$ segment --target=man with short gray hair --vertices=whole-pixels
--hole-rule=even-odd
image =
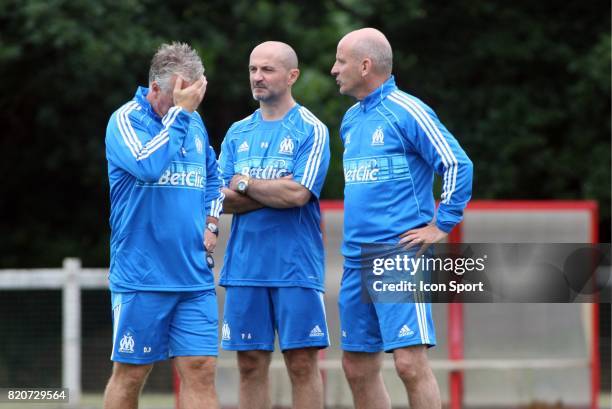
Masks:
[[[216,156],[209,142],[208,134],[197,109],[204,96],[207,84],[202,63],[197,53],[186,43],[163,44],[152,59],[149,76],[149,88],[139,87],[134,98],[112,114],[106,131],[106,147],[111,205],[111,240],[110,285],[113,315],[113,372],[105,391],[104,409],[133,409],[138,407],[139,394],[154,362],[173,357],[181,380],[179,403],[181,408],[219,408],[214,384],[216,360],[218,352],[218,321],[217,302],[211,266],[206,263],[206,254],[214,250],[218,232],[217,223],[223,200]]]
[[[427,348],[435,345],[436,341],[430,305],[416,297],[404,304],[372,299],[370,303],[362,302],[361,272],[367,264],[367,249],[373,246],[426,246],[444,239],[452,228],[461,221],[464,209],[471,196],[472,163],[451,133],[445,128],[431,109],[420,100],[398,89],[392,74],[392,49],[384,34],[371,27],[347,33],[338,43],[336,57],[331,73],[335,78],[341,94],[353,97],[359,101],[348,109],[343,119],[340,132],[344,147],[343,161],[345,181],[344,202],[344,241],[342,250],[345,260],[339,299],[344,371],[351,388],[356,409],[389,409],[391,404],[381,376],[382,351],[393,353],[396,371],[404,384],[412,409],[439,409],[441,405],[438,386],[427,359]],[[436,212],[433,190],[434,172],[443,176],[441,201]]]

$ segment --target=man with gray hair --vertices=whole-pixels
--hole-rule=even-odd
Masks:
[[[348,109],[342,121],[340,135],[344,144],[343,164],[345,177],[344,206],[344,241],[342,250],[345,260],[339,299],[344,371],[349,382],[357,409],[389,409],[391,404],[381,376],[382,351],[393,353],[396,371],[406,387],[411,409],[441,408],[439,389],[428,362],[426,350],[436,343],[430,303],[422,302],[418,294],[403,304],[388,299],[372,297],[371,303],[362,302],[362,271],[368,272],[369,252],[375,244],[381,248],[422,246],[419,252],[424,252],[429,245],[444,239],[452,228],[461,221],[464,209],[471,196],[472,163],[453,136],[441,123],[434,112],[420,100],[399,90],[392,75],[392,49],[384,34],[372,27],[351,32],[340,40],[331,73],[335,78],[341,94],[353,96],[359,102]],[[434,172],[443,176],[441,201],[436,213],[433,191]],[[419,257],[414,248],[409,250],[412,257]]]
[[[113,315],[113,372],[105,391],[104,409],[137,409],[139,394],[154,362],[173,358],[181,380],[179,401],[181,408],[219,408],[214,384],[218,337],[218,316],[213,274],[205,254],[214,251],[218,232],[217,223],[223,200],[215,153],[210,145],[205,126],[196,110],[203,98],[207,84],[202,63],[197,53],[185,43],[163,44],[152,59],[149,76],[149,88],[139,87],[134,98],[112,114],[106,131],[106,147],[111,205],[111,238],[110,285]]]

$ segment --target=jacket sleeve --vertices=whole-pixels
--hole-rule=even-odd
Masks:
[[[207,155],[207,160],[206,167],[207,165],[206,198],[206,215],[219,218],[222,211],[222,207],[225,196],[221,190],[223,183],[220,172],[219,166],[214,149],[209,144]]]
[[[152,134],[140,119],[139,107],[135,104],[127,104],[112,115],[108,125],[106,135],[107,157],[110,162],[129,173],[138,179],[147,182],[154,182],[158,180],[173,158],[181,147],[188,132],[191,115],[181,107],[172,107],[162,120],[164,126],[158,134]]]
[[[473,173],[473,164],[455,138],[439,120],[436,114],[430,108],[423,104],[413,100],[404,102],[409,108],[410,114],[405,116],[402,126],[406,137],[428,164],[433,167],[435,172],[443,177],[443,186],[437,213],[436,222],[437,227],[447,233],[462,220],[464,210],[471,197]]]
[[[309,136],[299,147],[295,158],[296,162],[294,168],[294,179],[304,186],[315,196],[319,198],[327,173],[330,159],[329,134],[327,127],[315,118],[312,132]]]
[[[224,187],[229,187],[231,180],[235,173],[234,170],[234,157],[232,149],[232,144],[230,140],[230,129],[227,133],[223,141],[221,146],[221,150],[219,158],[219,170],[223,186]]]

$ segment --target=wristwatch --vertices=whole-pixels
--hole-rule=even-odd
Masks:
[[[242,194],[246,194],[249,184],[249,178],[247,177],[240,179],[237,184],[237,191]]]
[[[207,223],[206,228],[208,230],[217,236],[219,235],[219,229],[217,225],[213,223]]]

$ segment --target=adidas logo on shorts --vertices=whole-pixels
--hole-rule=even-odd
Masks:
[[[317,324],[310,332],[310,337],[320,337],[324,336],[324,334],[321,329]]]
[[[407,325],[403,325],[398,334],[398,337],[404,337],[413,335],[414,333]]]

